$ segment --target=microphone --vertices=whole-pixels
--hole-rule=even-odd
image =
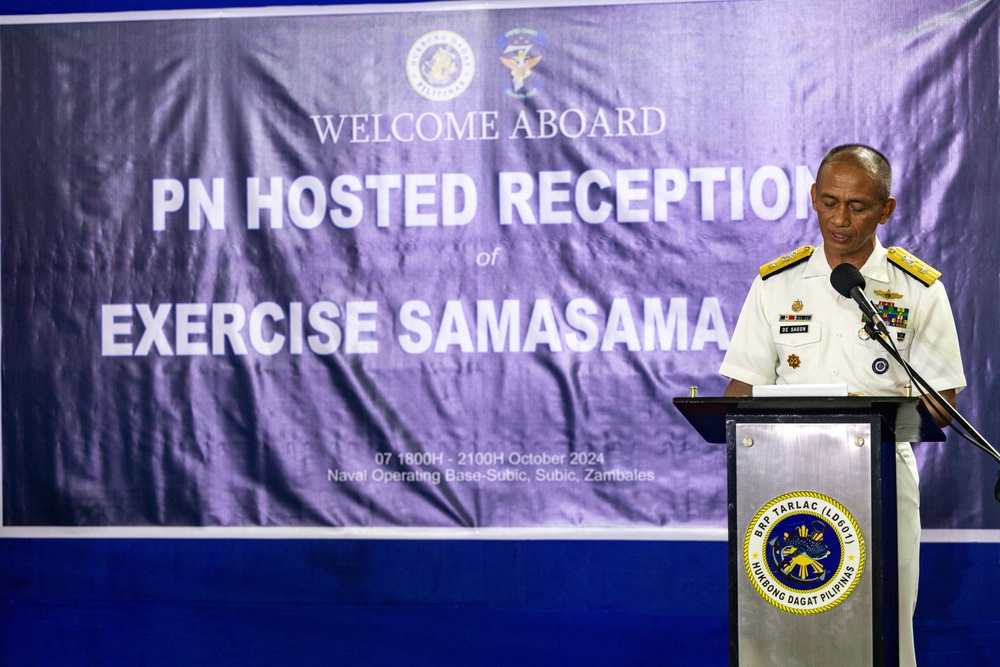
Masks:
[[[842,263],[833,269],[830,280],[831,284],[838,293],[845,297],[852,298],[858,305],[865,318],[885,336],[889,338],[889,332],[884,322],[873,305],[865,296],[863,290],[867,283],[858,269],[850,263]]]
[[[849,263],[842,263],[833,269],[831,276],[831,284],[838,293],[857,302],[866,320],[866,330],[871,336],[876,328],[883,334],[884,338],[876,335],[872,337],[901,365],[918,389],[922,399],[929,395],[934,397],[938,405],[954,419],[953,428],[958,424],[961,428],[955,428],[959,435],[986,453],[1000,464],[1000,453],[950,404],[914,370],[895,348],[886,326],[874,306],[863,294],[866,281],[857,268]],[[1000,503],[1000,473],[998,473],[998,480],[994,488],[994,496]],[[929,402],[932,410],[940,415],[940,409]]]

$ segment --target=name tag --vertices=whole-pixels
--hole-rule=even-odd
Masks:
[[[809,325],[783,325],[779,327],[779,334],[791,334],[808,333]]]

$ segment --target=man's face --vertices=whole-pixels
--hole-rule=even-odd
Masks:
[[[896,206],[893,198],[883,201],[876,179],[866,168],[851,160],[827,163],[820,171],[811,191],[813,207],[817,213],[827,259],[832,268],[846,261],[860,269],[874,249],[876,228],[888,220]]]

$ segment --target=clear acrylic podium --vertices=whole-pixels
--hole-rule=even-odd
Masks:
[[[900,441],[940,441],[946,438],[915,397],[811,397],[807,398],[676,398],[673,403],[707,442],[727,444],[730,664],[747,666],[790,665],[898,665],[898,648],[895,442]]]

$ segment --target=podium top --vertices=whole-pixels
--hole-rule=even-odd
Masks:
[[[918,398],[891,396],[849,396],[843,397],[740,397],[673,398],[673,403],[705,440],[712,443],[726,443],[726,422],[728,417],[770,415],[777,421],[799,419],[803,416],[815,416],[821,420],[825,416],[843,415],[864,417],[877,416],[881,418],[884,434],[894,434],[897,441],[943,442],[946,437]]]

